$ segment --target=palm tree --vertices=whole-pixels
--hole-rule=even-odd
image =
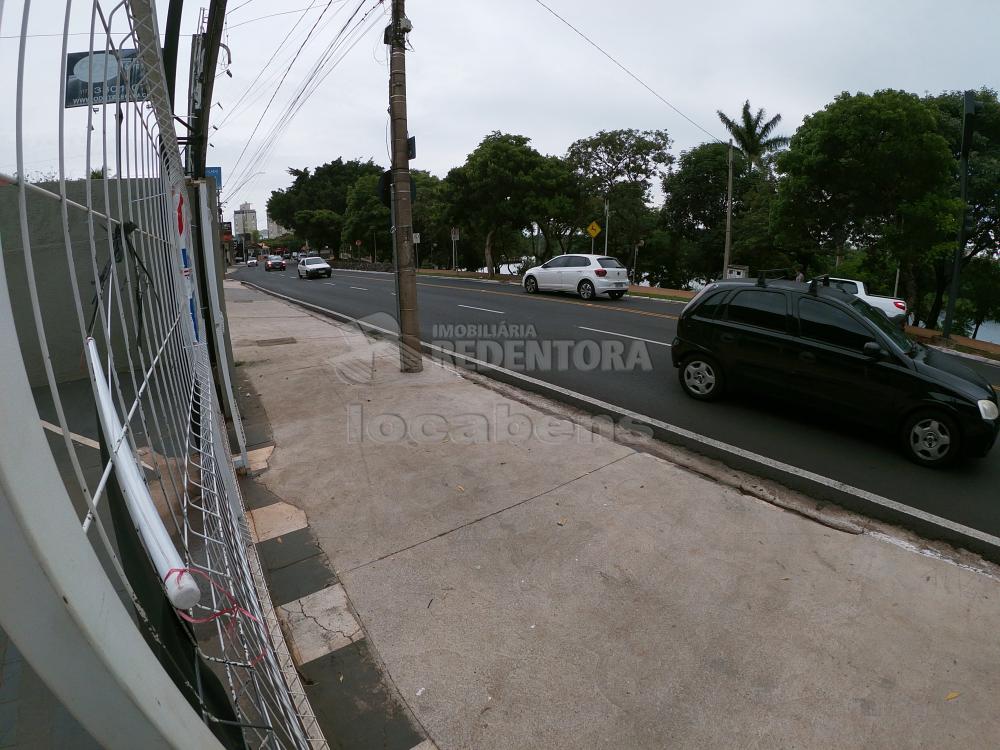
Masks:
[[[762,168],[764,156],[788,144],[790,139],[785,136],[775,136],[771,135],[782,119],[779,113],[765,122],[766,113],[763,108],[757,110],[756,114],[751,114],[749,100],[743,106],[740,121],[733,120],[719,109],[717,113],[722,123],[731,134],[736,145],[744,154],[752,167]]]

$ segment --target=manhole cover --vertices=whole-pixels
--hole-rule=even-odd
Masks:
[[[292,337],[286,337],[284,338],[279,338],[260,340],[256,341],[257,346],[273,346],[297,343],[296,339]]]

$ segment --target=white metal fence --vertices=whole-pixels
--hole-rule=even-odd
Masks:
[[[0,566],[0,624],[48,685],[97,740],[107,747],[325,747],[288,653],[249,537],[232,455],[216,394],[232,395],[226,362],[215,363],[226,375],[217,392],[205,333],[225,334],[220,300],[199,300],[194,251],[197,230],[211,243],[201,185],[186,185],[166,88],[153,0],[82,4],[0,0],[0,249]]]

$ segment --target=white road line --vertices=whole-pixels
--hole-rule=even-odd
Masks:
[[[493,313],[500,314],[505,314],[505,312],[496,310],[478,307],[461,304],[456,306],[460,307]]]
[[[349,288],[358,290],[367,291],[369,290],[366,288],[358,287],[354,286],[350,286]]]
[[[667,343],[630,335],[621,333],[592,328],[584,326],[576,326],[580,329],[595,332],[637,340],[653,344],[667,347],[671,347],[673,345]]]
[[[328,285],[332,286],[336,285],[335,283],[331,282],[322,282],[326,285]]]
[[[993,546],[1000,547],[1000,538],[988,533],[936,515],[837,480],[709,437],[545,381],[447,349],[425,342],[425,348],[448,359],[461,359],[482,369],[497,371],[512,379],[531,383],[538,387],[569,396],[597,407],[602,410],[627,417],[639,423],[655,426],[664,431],[717,450],[830,488],[921,521],[942,527]],[[399,338],[397,333],[330,309],[302,301],[249,282],[243,282],[254,288],[297,305],[321,311],[360,327],[377,331],[393,339]]]

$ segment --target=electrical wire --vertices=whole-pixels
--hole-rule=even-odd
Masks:
[[[358,14],[368,0],[363,0],[357,6],[323,53],[303,80],[297,91],[241,171],[235,170],[234,187],[229,190],[234,194],[252,182],[258,173],[246,175],[253,165],[258,165],[268,157],[271,150],[300,109],[315,91],[340,63],[380,20],[378,15],[365,27],[365,23],[374,10],[384,4],[384,0],[379,0],[358,19]],[[338,50],[347,47],[337,56]]]
[[[345,45],[350,38],[362,25],[374,8],[371,8],[345,36],[344,32],[356,12],[337,36],[304,80],[298,91],[257,149],[240,175],[241,181],[237,181],[231,192],[237,192],[251,182],[258,173],[243,176],[250,168],[249,164],[257,164],[269,156],[270,151],[294,117],[315,90],[377,22],[378,17],[354,39],[343,53],[330,66],[328,63],[342,39]],[[321,74],[323,67],[328,68]],[[382,0],[377,3],[382,5]]]
[[[233,171],[236,171],[250,143],[253,139],[262,123],[289,73],[295,64],[319,23],[322,19],[326,12],[333,4],[333,0],[328,0],[320,15],[313,24],[308,33],[305,40],[293,57],[291,62],[282,75],[275,89],[261,113],[250,135],[234,165]]]
[[[227,25],[230,30],[258,21],[284,15],[302,12],[310,10],[315,6],[315,2],[307,8],[303,8],[292,10],[281,11],[245,20],[235,24]]]
[[[723,143],[723,141],[671,103],[624,65],[579,29],[541,0],[533,0],[538,4],[582,38],[655,97],[691,124],[719,143]]]
[[[244,102],[253,88],[267,69],[275,59],[295,30],[304,19],[307,12],[315,7],[319,0],[314,0],[309,7],[301,11],[302,14],[275,49],[271,56],[267,61],[244,91],[235,104],[231,106],[229,111],[219,124],[217,128],[221,129],[224,124],[233,117],[239,108],[242,102]]]

